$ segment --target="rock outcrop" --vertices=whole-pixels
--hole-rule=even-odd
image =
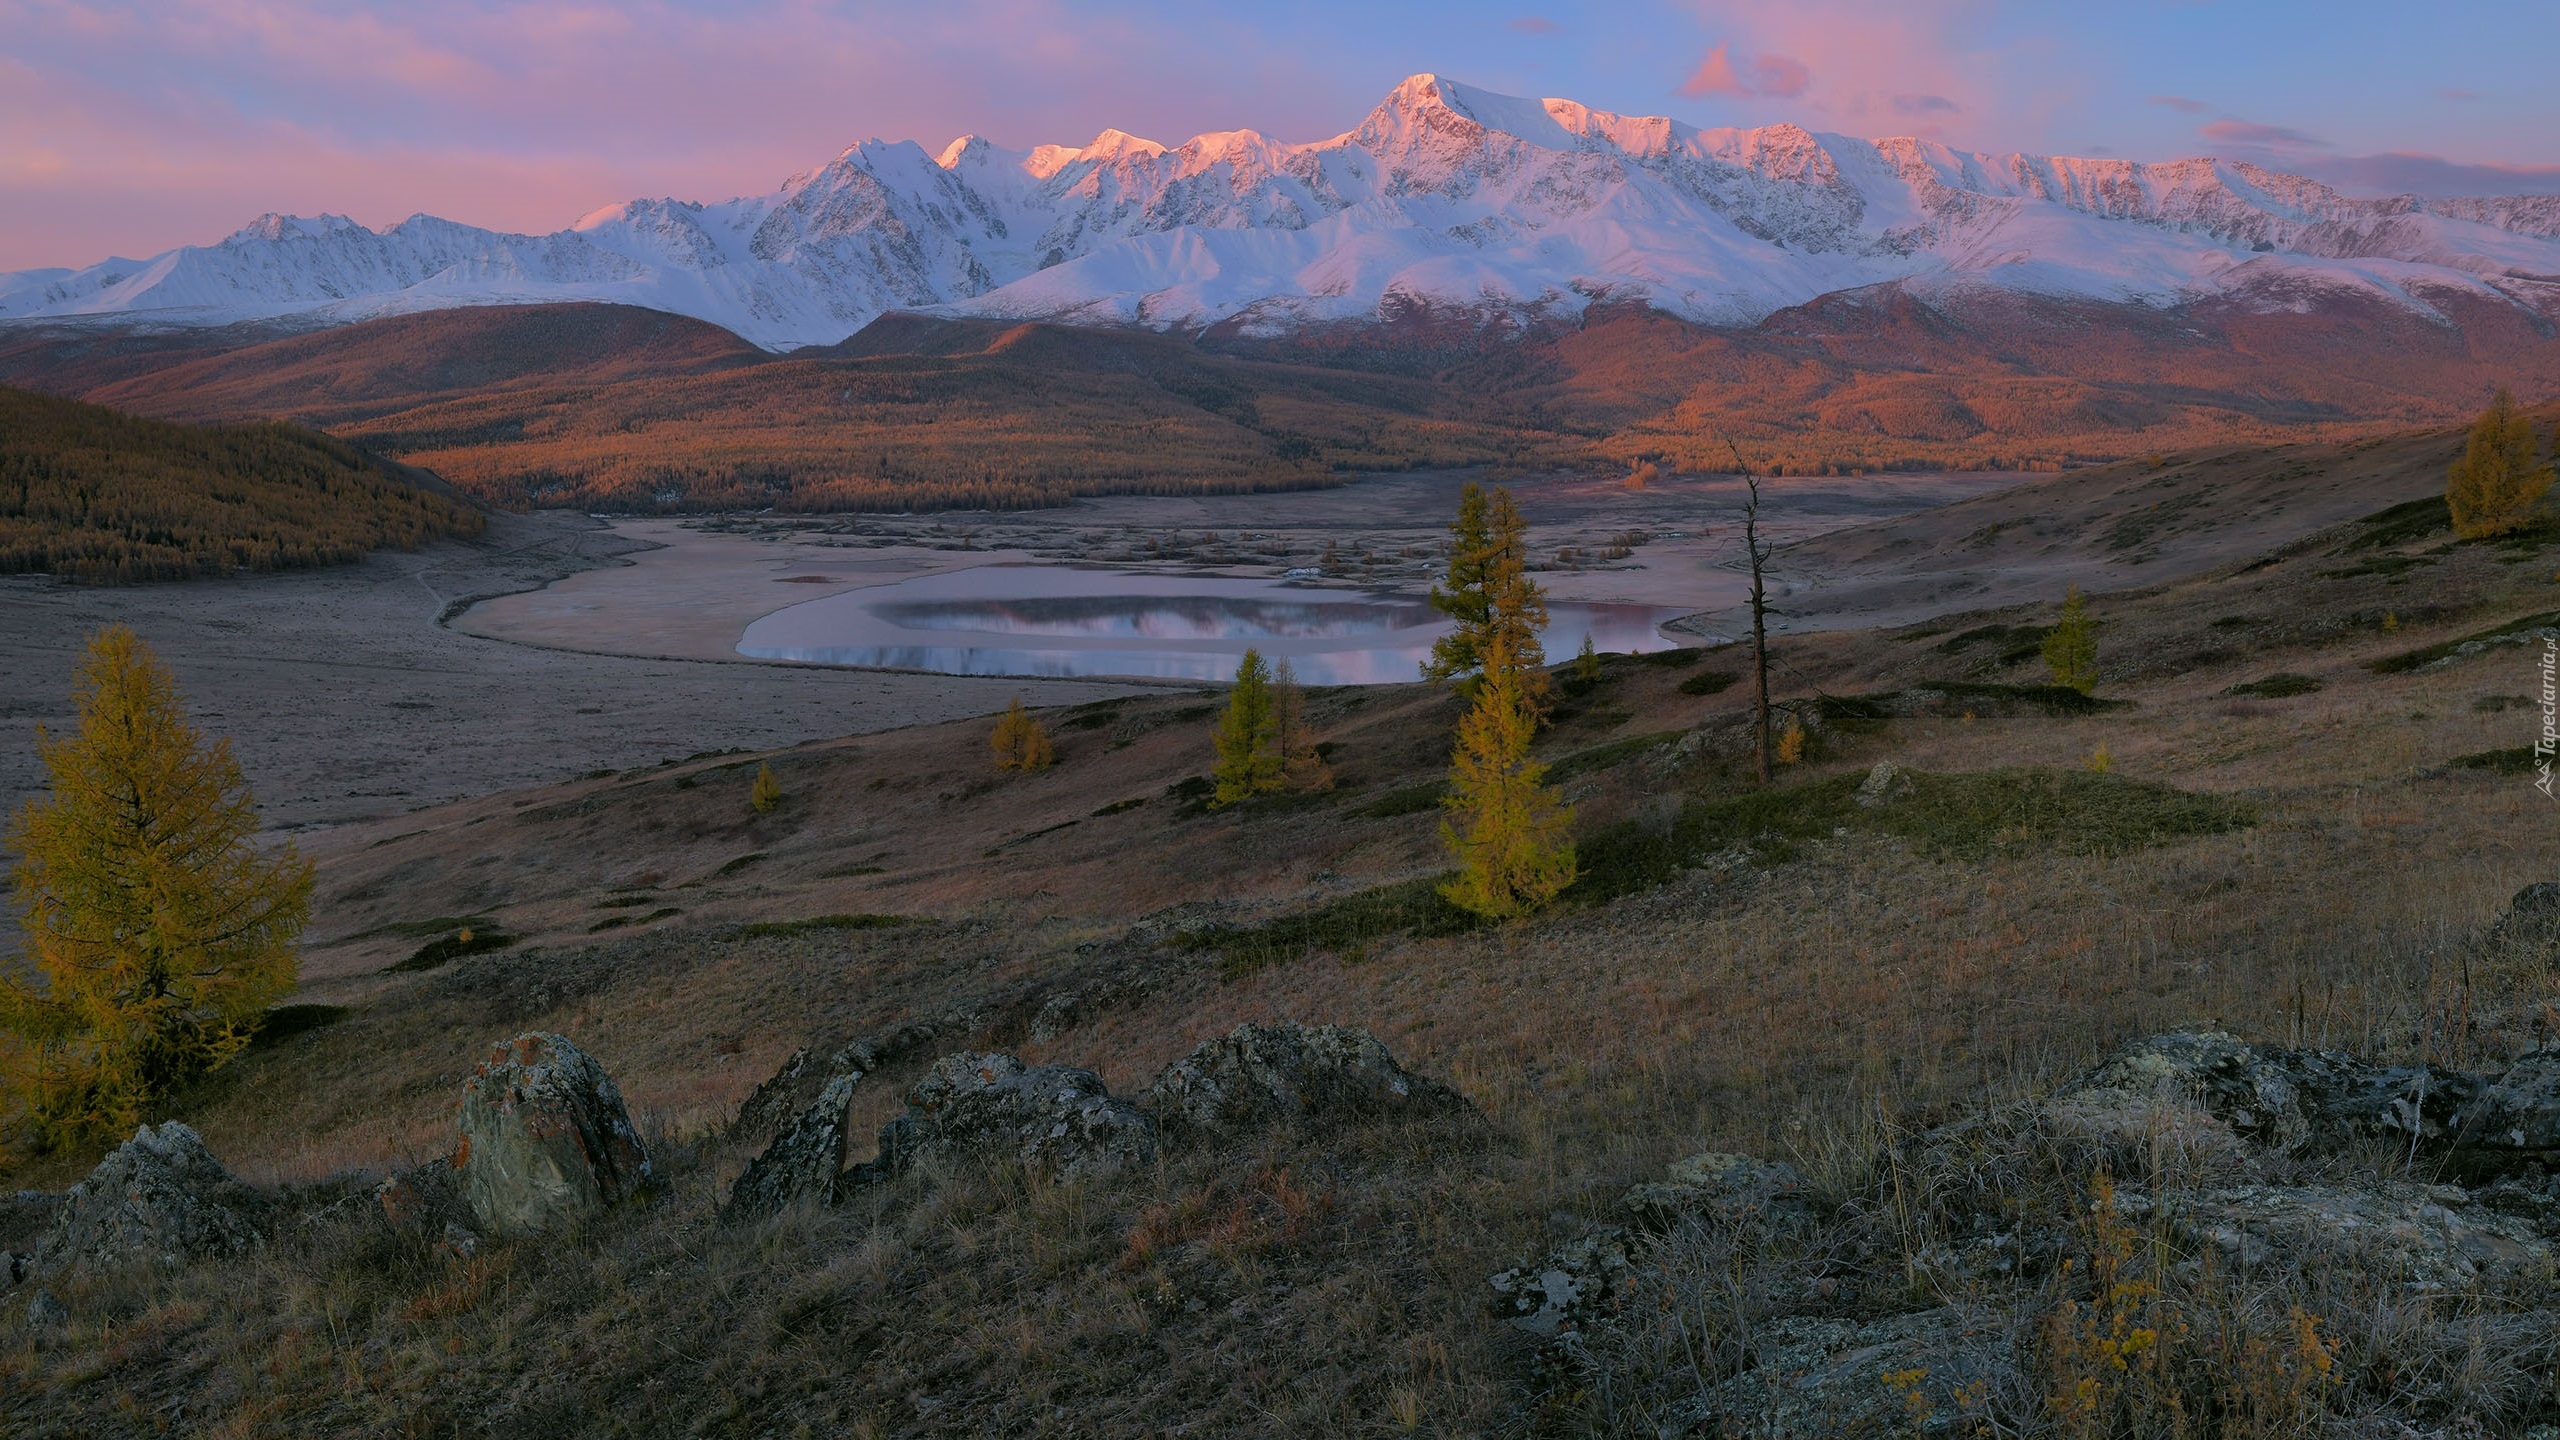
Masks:
[[[1153,1082],[1144,1100],[1168,1133],[1199,1135],[1231,1135],[1274,1124],[1354,1120],[1394,1114],[1432,1115],[1472,1111],[1472,1104],[1450,1087],[1405,1070],[1375,1037],[1359,1029],[1286,1023],[1269,1026],[1248,1024],[1201,1046],[1168,1068]]]
[[[2507,911],[2492,925],[2488,938],[2494,943],[2546,944],[2560,942],[2560,882],[2537,882],[2522,889],[2513,898]]]
[[[1628,1223],[1597,1225],[1550,1248],[1541,1261],[1491,1276],[1495,1313],[1543,1340],[1563,1339],[1607,1317],[1639,1260],[1663,1237],[1687,1225],[1723,1230],[1793,1225],[1813,1215],[1801,1176],[1789,1166],[1723,1152],[1703,1152],[1673,1163],[1662,1180],[1638,1183],[1621,1196],[1617,1207]]]
[[[2165,1033],[2129,1042],[2089,1074],[2060,1090],[2051,1107],[2057,1116],[2098,1133],[2132,1141],[2201,1117],[2251,1145],[2298,1153],[2335,1149],[2359,1140],[2385,1139],[2431,1147],[2449,1143],[2460,1127],[2463,1108],[2485,1089],[2482,1078],[2429,1065],[2383,1066],[2340,1053],[2253,1045],[2218,1031]]]
[[[1153,1157],[1157,1140],[1155,1123],[1130,1103],[1110,1095],[1099,1076],[1088,1070],[1059,1065],[1028,1067],[1012,1055],[992,1053],[945,1056],[908,1091],[908,1110],[881,1129],[878,1157],[849,1171],[843,1184],[849,1189],[886,1181],[926,1158],[1013,1162],[1062,1175],[1104,1170]]]
[[[2529,1052],[2495,1075],[2247,1043],[2209,1030],[2132,1041],[2044,1101],[1994,1107],[1897,1140],[1878,1156],[1879,1178],[1821,1205],[1790,1167],[1727,1153],[1692,1156],[1621,1196],[1613,1223],[1583,1227],[1530,1263],[1489,1277],[1495,1312],[1538,1338],[1538,1372],[1573,1389],[1616,1395],[1676,1433],[1971,1433],[2005,1414],[2039,1413],[2051,1387],[2029,1345],[2058,1315],[2087,1317],[2131,1295],[2169,1319],[2276,1290],[2328,1326],[2367,1328],[2323,1345],[2384,1346],[2409,1363],[2459,1364],[2468,1340],[2404,1332],[2355,1308],[2377,1295],[2525,1317],[2517,1334],[2549,1334],[2560,1256],[2560,1050]],[[2178,1363],[2208,1384],[2217,1354],[2189,1343]],[[2131,1289],[2085,1290],[2101,1264],[2130,1277]],[[1966,1301],[1876,1315],[1929,1291]]]
[[[36,1268],[46,1273],[80,1269],[108,1269],[146,1259],[169,1264],[242,1252],[259,1244],[271,1207],[264,1198],[232,1177],[186,1124],[173,1121],[138,1129],[133,1138],[109,1153],[87,1178],[69,1189],[36,1249]]]
[[[482,1232],[504,1235],[532,1234],[573,1222],[647,1192],[654,1183],[651,1167],[618,1089],[599,1063],[564,1037],[530,1032],[497,1045],[466,1085],[460,1109],[461,1142],[454,1157],[454,1169],[470,1211]]]
[[[734,1224],[776,1213],[797,1201],[824,1203],[832,1199],[845,1166],[848,1133],[847,1111],[861,1076],[850,1072],[829,1081],[816,1100],[785,1126],[777,1137],[739,1175],[722,1210],[722,1218]]]

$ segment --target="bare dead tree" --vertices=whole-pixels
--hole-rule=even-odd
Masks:
[[[1728,435],[1725,440],[1747,487],[1744,535],[1751,580],[1750,604],[1752,620],[1755,696],[1757,777],[1764,786],[1773,782],[1772,717],[1769,694],[1769,660],[1766,635],[1765,565],[1771,553],[1758,539],[1757,522],[1760,499],[1756,473],[1745,463],[1736,445]]]

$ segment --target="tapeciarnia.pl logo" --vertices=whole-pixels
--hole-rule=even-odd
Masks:
[[[2560,634],[2546,637],[2539,663],[2540,691],[2540,732],[2533,747],[2536,776],[2535,785],[2548,799],[2554,796],[2554,751],[2560,748]]]

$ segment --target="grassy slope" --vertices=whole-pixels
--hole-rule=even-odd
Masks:
[[[767,357],[701,324],[608,305],[472,310],[393,318],[284,340],[210,336],[200,356],[116,336],[28,331],[0,346],[0,375],[186,419],[292,414],[413,460],[500,504],[818,509],[1054,504],[1074,494],[1195,492],[1325,484],[1338,470],[1474,464],[1611,468],[1654,457],[1691,470],[1729,465],[1728,437],[1760,465],[1794,473],[1909,467],[2035,467],[2239,442],[2350,438],[2390,427],[2455,421],[2495,382],[2537,398],[2560,388],[2560,346],[2522,311],[2457,295],[2433,297],[2453,326],[2383,302],[2334,301],[2315,315],[2232,304],[2153,312],[1984,296],[1927,306],[1889,286],[1786,311],[1749,330],[1707,330],[1646,309],[1601,306],[1575,324],[1489,338],[1471,318],[1440,315],[1277,340],[890,316],[840,346]]]
[[[421,487],[337,440],[286,424],[188,426],[126,415],[104,407],[0,388],[0,573],[47,571],[83,581],[112,582],[347,563],[382,545],[409,547],[443,536],[477,534],[480,513],[446,493]]]
[[[1178,695],[1049,714],[1063,763],[1033,777],[994,774],[979,726],[933,727],[776,753],[786,804],[760,819],[745,804],[757,756],[725,756],[461,805],[322,837],[322,911],[303,998],[347,1013],[264,1046],[171,1107],[252,1178],[297,1181],[430,1153],[447,1141],[455,1086],[483,1045],[521,1027],[568,1032],[612,1068],[676,1183],[668,1204],[607,1218],[573,1244],[499,1245],[466,1262],[365,1230],[300,1231],[250,1263],[65,1287],[77,1318],[64,1340],[0,1353],[0,1403],[23,1434],[141,1433],[157,1413],[248,1431],[945,1434],[1519,1432],[1533,1423],[1519,1337],[1483,1316],[1483,1276],[1534,1251],[1559,1213],[1590,1214],[1673,1155],[1708,1146],[1790,1157],[1832,1185],[1877,1124],[2050,1079],[2130,1033],[2208,1019],[2254,1035],[2476,1065],[2530,1040],[2496,1021],[2511,976],[2438,974],[2435,960],[2525,881],[2560,872],[2547,802],[2514,777],[2445,763],[2521,736],[2529,657],[2510,646],[2422,674],[2375,673],[2373,661],[2553,608],[2560,545],[2455,546],[2395,574],[2354,561],[2437,552],[2442,533],[2349,524],[2255,567],[2098,602],[2107,692],[2134,704],[2093,714],[1843,722],[1820,727],[1793,796],[1771,805],[1740,780],[1742,688],[1684,696],[1689,665],[1614,661],[1549,733],[1588,834],[1691,835],[1690,861],[1660,885],[1504,929],[1413,935],[1370,919],[1235,966],[1177,936],[1301,916],[1437,869],[1432,815],[1376,802],[1430,781],[1451,705],[1413,688],[1330,692],[1313,707],[1343,784],[1336,794],[1201,815],[1165,792],[1205,763],[1205,702]],[[1058,1186],[1022,1176],[919,1176],[848,1209],[729,1231],[709,1213],[753,1145],[721,1134],[727,1113],[787,1052],[958,1010],[976,1014],[948,1041],[1093,1066],[1125,1093],[1198,1041],[1249,1018],[1358,1023],[1483,1105],[1489,1121],[1269,1137],[1115,1179]],[[1932,681],[2033,682],[2036,666],[1961,636],[2050,617],[2019,610],[1916,631],[1786,640],[1781,694],[1874,695]],[[499,923],[523,943],[420,971],[388,967],[464,919]],[[1861,821],[1842,792],[1879,758],[1921,772],[1915,809]],[[842,912],[905,913],[914,925],[748,934],[740,926]],[[2324,689],[2281,699],[2223,699],[2224,689],[2278,670],[2318,676]],[[854,1118],[878,1124],[922,1058],[866,1082]],[[2228,801],[2254,825],[2163,823]],[[1069,993],[1068,1023],[1032,1039],[1032,1017]],[[2100,783],[2081,763],[2103,743],[2125,783]],[[79,1169],[69,1158],[18,1180],[59,1185]],[[1699,725],[1699,748],[1634,742]]]

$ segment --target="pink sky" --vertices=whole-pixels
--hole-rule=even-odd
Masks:
[[[2555,189],[2560,110],[2546,68],[2560,49],[2560,8],[2450,3],[2413,28],[2404,8],[2290,0],[2235,6],[2028,7],[1985,0],[1809,0],[1782,8],[1711,0],[1637,0],[1602,11],[1536,5],[1322,3],[1242,9],[1151,1],[953,0],[935,6],[760,0],[718,7],[667,0],[603,6],[459,0],[430,7],[355,0],[0,0],[0,268],[79,264],[218,239],[262,212],[343,213],[380,226],[419,210],[504,229],[547,232],[601,205],[644,195],[704,199],[759,192],[865,138],[913,139],[932,147],[969,130],[1012,146],[1083,141],[1107,125],[1167,140],[1244,125],[1297,141],[1347,130],[1404,74],[1430,69],[1485,87],[1715,125],[1790,121],[1859,135],[1918,133],[1972,148],[2157,157],[2246,153],[2370,188]],[[2482,48],[2475,32],[2494,20],[2506,40]]]

